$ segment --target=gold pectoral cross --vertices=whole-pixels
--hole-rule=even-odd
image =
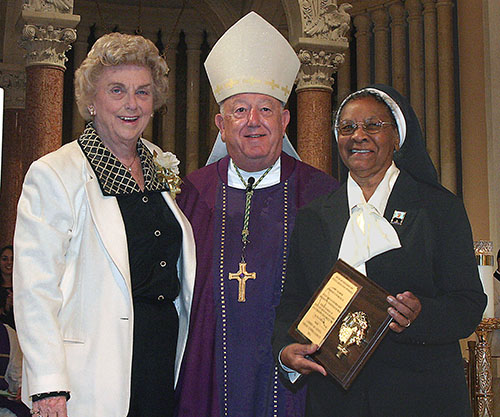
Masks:
[[[246,284],[247,279],[256,279],[256,272],[248,273],[246,269],[246,263],[239,263],[239,270],[235,273],[229,273],[229,279],[234,281],[234,279],[238,280],[239,287],[238,294],[238,302],[245,302],[246,300],[245,296]]]

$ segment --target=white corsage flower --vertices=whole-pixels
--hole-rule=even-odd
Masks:
[[[179,176],[179,170],[178,166],[180,162],[174,154],[170,152],[163,152],[159,155],[155,150],[153,153],[153,161],[155,166],[157,178],[161,183],[168,185],[172,197],[175,198],[175,196],[181,192],[180,185],[183,183]]]

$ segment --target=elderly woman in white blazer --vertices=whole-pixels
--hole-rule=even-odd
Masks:
[[[171,416],[174,408],[174,388],[187,337],[196,261],[192,228],[174,201],[178,178],[177,159],[140,137],[155,110],[165,103],[168,67],[152,42],[141,37],[115,33],[104,36],[97,41],[77,72],[75,80],[76,94],[80,112],[89,122],[79,139],[34,162],[27,173],[19,203],[15,238],[14,284],[16,322],[24,358],[23,401],[32,406],[34,415],[46,417],[108,417]]]

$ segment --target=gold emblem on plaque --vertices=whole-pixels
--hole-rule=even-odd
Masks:
[[[339,340],[340,342],[337,347],[338,351],[336,355],[339,359],[343,355],[347,356],[350,352],[347,348],[354,344],[360,346],[362,341],[365,339],[366,333],[370,325],[368,315],[362,311],[348,313],[342,322],[339,332]]]

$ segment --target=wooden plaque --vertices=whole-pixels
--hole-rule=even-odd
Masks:
[[[300,343],[314,343],[320,346],[319,350],[310,357],[321,364],[329,374],[347,390],[364,365],[387,332],[392,318],[387,311],[389,304],[386,300],[389,293],[345,262],[339,259],[300,314],[289,330],[289,334]]]

